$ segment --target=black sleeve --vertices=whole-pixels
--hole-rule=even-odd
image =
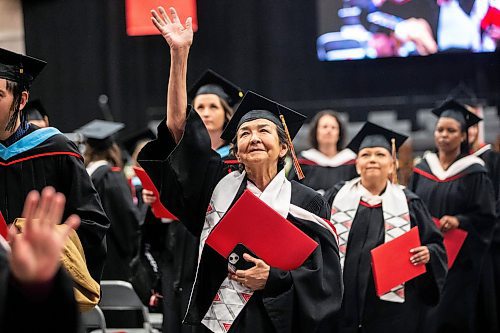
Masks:
[[[413,198],[409,202],[409,206],[410,218],[412,226],[418,226],[421,244],[428,247],[430,254],[430,260],[426,267],[427,272],[416,278],[416,284],[419,296],[423,302],[429,305],[435,305],[439,302],[441,293],[445,282],[446,276],[448,270],[447,265],[447,257],[444,246],[442,235],[433,221],[431,216],[428,210],[421,200],[414,194],[412,194]]]
[[[111,222],[111,226],[109,231],[107,237],[113,237],[118,250],[122,257],[130,261],[137,250],[139,227],[139,212],[133,201],[130,189],[124,176],[121,172],[108,171],[103,179],[103,187],[95,185],[99,192],[102,204],[106,211]]]
[[[139,163],[146,171],[159,191],[161,201],[187,228],[193,234],[198,237],[201,233],[207,208],[213,191],[217,183],[224,175],[225,165],[219,155],[211,149],[211,142],[207,131],[200,117],[195,111],[190,110],[183,135],[177,146],[164,121],[158,127],[159,134],[157,140],[149,143],[144,147],[139,156]]]
[[[74,297],[71,279],[65,273],[61,268],[49,284],[42,287],[47,289],[40,293],[39,288],[31,290],[31,287],[21,286],[11,275],[8,279],[5,302],[6,306],[3,316],[4,320],[0,325],[0,332],[63,332],[74,333],[78,332],[79,318],[78,308]]]
[[[105,236],[110,223],[103,209],[98,195],[85,168],[81,159],[72,156],[68,156],[61,159],[61,165],[59,170],[62,170],[61,178],[66,187],[62,191],[66,196],[65,218],[72,214],[77,214],[82,220],[77,232],[83,247],[88,268],[91,275],[98,283],[101,277],[106,257],[106,249]]]
[[[493,233],[493,230],[495,226],[495,205],[493,189],[491,182],[486,173],[475,173],[464,177],[466,182],[465,187],[467,189],[468,201],[469,205],[465,213],[459,214],[455,216],[460,222],[459,228],[463,229],[472,234],[484,244],[490,244]]]

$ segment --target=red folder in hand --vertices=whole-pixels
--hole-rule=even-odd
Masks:
[[[443,241],[444,245],[448,258],[448,270],[452,267],[465,240],[467,236],[468,232],[459,228],[455,229],[449,230],[443,233]],[[433,220],[439,229],[441,227],[439,219],[433,217]]]
[[[381,296],[388,292],[393,288],[426,272],[426,265],[413,265],[410,261],[410,257],[414,254],[410,253],[410,249],[415,248],[421,245],[417,227],[413,227],[411,230],[392,240],[379,246],[371,251],[373,273],[377,295]]]
[[[315,241],[294,225],[279,214],[249,191],[247,189],[234,205],[225,215],[213,230],[205,242],[226,259],[238,243],[243,244],[269,265],[284,270],[292,270],[298,268],[305,261],[318,245]]]
[[[173,220],[179,220],[175,216],[164,207],[160,200],[159,192],[148,175],[147,174],[144,169],[137,167],[133,167],[134,172],[138,176],[141,181],[143,188],[147,190],[152,191],[157,199],[153,204],[151,204],[152,211],[155,217],[160,219],[161,218],[165,218]]]
[[[1,212],[0,213],[0,236],[7,240],[8,236],[8,229],[7,224]]]

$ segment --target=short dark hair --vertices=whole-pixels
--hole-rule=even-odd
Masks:
[[[324,116],[330,116],[336,119],[339,126],[339,135],[337,143],[337,151],[339,151],[343,148],[345,139],[345,127],[338,113],[332,110],[322,110],[317,113],[313,118],[311,122],[309,133],[309,139],[310,143],[313,148],[318,149],[319,145],[317,139],[317,130],[320,119]]]
[[[22,92],[27,89],[23,89],[22,85],[14,81],[6,80],[6,88],[8,92],[12,93],[13,97],[13,101],[9,111],[10,114],[12,114],[5,128],[6,131],[13,131],[16,125],[18,116],[20,112],[20,106],[22,98]],[[21,122],[25,121],[25,115],[21,112]]]
[[[287,152],[283,157],[279,157],[278,162],[278,170],[281,170],[285,165],[287,156],[290,154],[290,146],[288,141],[287,136],[284,130],[281,126],[276,126],[276,128],[279,140],[279,144],[285,144],[287,148]],[[236,135],[231,142],[231,154],[236,157],[237,151],[238,153],[237,140],[237,135]],[[244,171],[244,166],[240,162],[239,169],[241,172]]]

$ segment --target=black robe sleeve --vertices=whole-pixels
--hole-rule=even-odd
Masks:
[[[291,271],[285,271],[272,267],[262,296],[264,306],[277,332],[315,332],[332,329],[334,316],[340,308],[342,297],[342,281],[338,248],[335,237],[324,228],[309,221],[293,219],[299,223],[301,230],[318,243],[318,247],[300,267]],[[302,199],[301,207],[324,219],[330,219],[330,214],[328,205],[320,195],[309,190],[299,189],[298,183],[292,182],[292,190],[296,197],[305,192],[311,197]]]
[[[105,236],[110,223],[102,207],[99,197],[81,160],[72,156],[67,156],[60,160],[61,179],[64,179],[64,188],[56,189],[66,195],[65,219],[71,214],[76,214],[81,218],[81,223],[77,231],[84,250],[86,262],[91,276],[98,282],[100,281],[106,257],[106,245]]]
[[[446,279],[446,275],[448,270],[447,265],[447,257],[444,246],[442,235],[434,223],[430,214],[420,198],[406,189],[405,194],[409,200],[409,205],[410,219],[412,222],[412,226],[418,226],[421,244],[428,247],[430,254],[430,261],[426,265],[426,273],[416,278],[415,281],[417,292],[423,302],[428,305],[436,305],[439,301],[442,290]]]
[[[111,222],[110,228],[106,236],[107,240],[108,254],[103,275],[103,279],[109,280],[113,279],[128,280],[130,277],[129,264],[137,250],[138,245],[139,225],[140,214],[137,207],[133,201],[130,189],[123,173],[114,171],[107,166],[103,166],[95,171],[92,176],[92,180],[99,194],[103,207]]]
[[[211,149],[211,142],[207,130],[198,114],[193,109],[188,109],[188,115],[183,136],[177,145],[163,120],[158,127],[158,138],[145,146],[140,153],[138,159],[140,164],[146,171],[159,191],[162,203],[177,217],[182,221],[189,231],[198,237],[203,227],[204,219],[211,195],[217,183],[224,175],[224,163],[219,154]]]
[[[77,305],[74,298],[72,282],[61,268],[51,282],[43,286],[46,289],[42,292],[37,288],[33,290],[29,290],[22,286],[11,276],[5,250],[0,246],[0,332],[61,332],[76,333],[78,330],[78,324],[79,318]]]

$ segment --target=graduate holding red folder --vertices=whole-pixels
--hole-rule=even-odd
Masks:
[[[360,131],[347,146],[357,154],[356,169],[360,177],[337,185],[328,191],[325,195],[332,208],[331,221],[339,234],[339,246],[343,270],[344,294],[337,332],[419,332],[423,314],[428,307],[438,303],[447,270],[446,256],[441,235],[422,201],[413,193],[399,186],[393,176],[396,171],[396,150],[408,137],[371,123],[366,123]]]
[[[330,213],[327,203],[317,192],[285,177],[284,162],[287,155],[291,154],[299,176],[301,172],[295,155],[292,140],[305,120],[304,116],[278,103],[252,92],[247,92],[220,137],[231,144],[240,168],[228,174],[227,167],[221,157],[211,146],[211,138],[200,114],[187,104],[186,78],[189,49],[193,40],[191,20],[181,23],[173,7],[168,13],[162,8],[152,12],[153,21],[169,45],[171,62],[167,98],[166,119],[158,126],[158,138],[144,147],[139,156],[139,161],[160,191],[160,200],[187,228],[192,234],[201,238],[196,276],[184,324],[193,325],[196,332],[237,333],[254,333],[331,332],[342,298],[342,287],[338,248],[334,231],[328,221]],[[271,266],[265,260],[245,254],[244,259],[252,263],[253,267],[228,274],[228,259],[206,244],[207,238],[242,195],[246,189],[317,244],[298,268],[286,270]],[[274,239],[283,236],[276,233]]]

